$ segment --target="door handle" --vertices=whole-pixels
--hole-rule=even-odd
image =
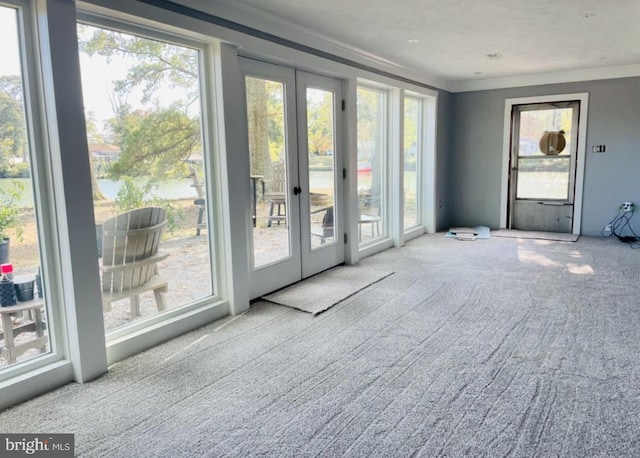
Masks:
[[[572,203],[564,202],[543,202],[539,201],[538,204],[542,205],[555,206],[570,206],[574,205]]]
[[[300,187],[299,186],[295,186],[293,189],[293,191],[294,195],[298,195],[301,194],[302,191]]]

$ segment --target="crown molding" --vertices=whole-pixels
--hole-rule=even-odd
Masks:
[[[170,0],[175,4],[185,6],[222,19],[313,49],[329,56],[335,56],[358,64],[366,70],[373,71],[377,70],[389,77],[396,75],[399,79],[416,81],[416,83],[436,89],[451,90],[451,82],[425,73],[390,60],[376,54],[342,42],[333,38],[309,29],[249,5],[231,0]]]
[[[502,77],[479,80],[469,80],[452,82],[450,86],[452,92],[464,92],[501,89],[530,86],[567,83],[584,81],[601,80],[634,77],[640,76],[640,65],[626,65],[622,66],[602,67],[558,72],[554,72],[507,77]]]

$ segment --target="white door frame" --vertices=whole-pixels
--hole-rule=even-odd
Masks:
[[[578,124],[578,141],[576,151],[576,170],[574,204],[572,233],[579,236],[581,229],[582,207],[585,165],[586,159],[586,145],[588,102],[589,93],[570,93],[553,95],[505,99],[503,142],[502,173],[501,203],[500,214],[500,228],[507,228],[507,210],[509,203],[509,170],[511,151],[510,145],[511,135],[512,109],[514,105],[542,103],[550,103],[564,101],[576,100],[580,102],[580,110]]]
[[[345,262],[345,250],[342,235],[344,231],[343,156],[342,110],[342,82],[338,79],[314,74],[275,64],[267,63],[248,58],[241,58],[240,62],[244,76],[259,78],[282,83],[284,87],[287,169],[287,224],[290,237],[290,255],[275,262],[255,268],[254,263],[253,245],[250,233],[248,238],[249,250],[249,290],[250,300]],[[336,194],[334,198],[334,241],[328,243],[324,246],[311,249],[311,230],[309,216],[310,205],[307,127],[307,104],[306,87],[311,87],[331,91],[334,95],[334,177]],[[294,195],[293,187],[300,187],[303,191],[298,195]]]

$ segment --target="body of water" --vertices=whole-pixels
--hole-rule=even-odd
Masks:
[[[170,179],[159,184],[150,191],[149,196],[154,195],[166,199],[174,199],[195,198],[196,194],[192,185],[193,183],[191,179]],[[30,179],[0,179],[0,189],[7,190],[11,189],[13,181],[23,183],[24,189],[21,199],[17,202],[19,206],[33,206],[33,195]],[[98,179],[98,186],[107,199],[114,200],[122,186],[122,182],[106,179]]]
[[[152,194],[165,199],[179,199],[196,198],[196,193],[191,179],[170,179],[159,183],[150,191],[149,196]],[[312,170],[310,174],[310,187],[313,189],[321,189],[329,192],[333,187],[333,175],[332,171],[319,170]],[[24,191],[21,199],[19,200],[18,205],[23,206],[33,206],[33,197],[31,183],[31,179],[0,179],[0,189],[7,190],[11,188],[13,180],[23,183],[24,187]],[[98,184],[101,191],[107,199],[114,200],[122,186],[122,182],[108,179],[99,179]],[[407,172],[405,175],[405,186],[415,186],[415,172]],[[370,186],[370,177],[358,176],[358,186]]]

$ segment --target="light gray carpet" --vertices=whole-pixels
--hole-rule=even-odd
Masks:
[[[368,287],[394,274],[383,266],[377,265],[370,267],[368,263],[363,263],[356,265],[339,266],[321,273],[303,281],[263,297],[263,299],[276,304],[288,306],[306,312],[317,315]]]
[[[491,235],[498,237],[514,238],[533,239],[555,241],[576,242],[580,236],[579,235],[564,233],[533,231],[527,231],[511,229],[499,229],[501,230],[491,231]]]
[[[640,252],[612,239],[583,238],[574,243],[493,237],[481,243],[462,243],[436,233],[364,261],[397,272],[393,276],[366,289],[316,317],[281,306],[258,302],[247,314],[217,322],[115,365],[109,374],[89,384],[67,386],[0,414],[0,432],[74,432],[78,456],[266,457],[441,457],[640,457],[640,268]]]

